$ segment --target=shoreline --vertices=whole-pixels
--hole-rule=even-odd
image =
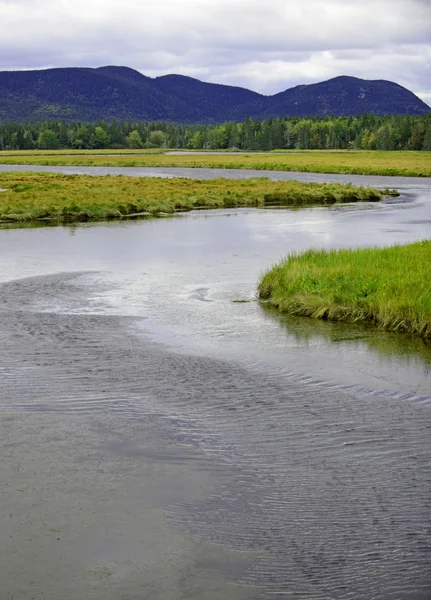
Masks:
[[[369,248],[334,250],[310,250],[300,254],[291,253],[286,259],[263,274],[258,285],[258,297],[282,313],[332,321],[357,322],[367,322],[389,331],[408,333],[418,336],[427,341],[431,340],[431,294],[428,289],[431,278],[431,239],[419,242],[380,248]]]
[[[165,217],[196,209],[256,207],[296,207],[321,206],[355,202],[378,202],[385,196],[399,196],[396,190],[381,190],[370,187],[355,187],[349,184],[302,183],[295,181],[273,181],[262,178],[236,180],[223,178],[208,180],[181,178],[132,178],[124,176],[102,176],[26,173],[0,173],[0,186],[6,188],[0,199],[0,223],[54,222],[59,224],[131,218]]]

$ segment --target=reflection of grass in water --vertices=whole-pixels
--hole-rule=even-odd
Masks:
[[[133,178],[121,176],[91,177],[93,176],[31,173],[0,173],[0,184],[8,190],[0,195],[0,220],[7,221],[53,220],[59,223],[66,222],[122,218],[127,217],[163,216],[195,209],[201,209],[277,205],[290,206],[325,205],[347,202],[379,201],[384,193],[377,189],[334,184],[300,183],[293,181],[277,182],[262,178],[235,180],[227,179],[199,180],[183,178],[164,179],[160,178]],[[386,193],[398,194],[387,189]]]
[[[266,317],[274,321],[289,335],[301,342],[306,342],[314,340],[319,340],[345,345],[365,346],[382,358],[388,358],[395,357],[407,363],[414,361],[424,366],[427,372],[431,370],[431,347],[427,341],[412,335],[385,331],[365,323],[351,323],[315,320],[289,315],[284,315],[274,308],[262,302],[261,306]]]
[[[259,297],[286,314],[292,314],[333,321],[369,322],[389,330],[412,333],[431,341],[431,240],[393,247],[334,250],[310,250],[299,255],[294,253],[263,275],[258,286]]]
[[[29,222],[24,221],[16,222],[0,222],[0,230],[15,229],[20,228],[18,229],[35,228],[46,227],[46,223],[42,222],[35,221]],[[55,223],[50,223],[51,226],[58,225]]]
[[[335,152],[320,150],[303,151],[299,154],[286,152],[282,154],[212,155],[187,154],[179,155],[164,155],[154,149],[145,154],[141,149],[138,154],[128,151],[113,151],[119,156],[108,156],[100,152],[101,156],[91,155],[91,151],[78,151],[68,150],[66,156],[60,151],[56,152],[52,151],[20,151],[0,153],[0,164],[16,164],[98,166],[128,166],[205,168],[273,170],[308,172],[374,175],[431,176],[431,153],[423,151],[340,151]]]

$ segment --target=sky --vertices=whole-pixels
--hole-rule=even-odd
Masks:
[[[57,67],[119,65],[131,67],[151,77],[172,73],[187,75],[209,82],[242,86],[264,94],[272,94],[300,84],[316,83],[340,75],[348,75],[369,79],[387,79],[405,86],[431,105],[431,0],[94,0],[0,0],[0,70],[19,70]]]

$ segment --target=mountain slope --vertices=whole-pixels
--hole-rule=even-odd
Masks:
[[[154,80],[128,68],[105,67],[98,69],[72,68],[51,69],[42,71],[12,72],[0,72],[0,121],[13,120],[38,121],[51,118],[56,119],[93,121],[101,118],[122,120],[129,119],[166,119],[175,110],[182,116],[188,116],[188,106],[176,99],[172,99],[154,86]]]
[[[260,113],[265,119],[286,114],[303,116],[308,115],[339,115],[362,114],[370,111],[380,115],[393,114],[425,114],[431,110],[427,105],[411,92],[405,88],[393,82],[382,80],[370,81],[348,76],[342,76],[315,84],[297,86],[275,95],[265,100]]]
[[[248,115],[259,119],[290,115],[306,116],[317,115],[348,115],[373,111],[377,114],[426,114],[431,109],[411,92],[399,85],[388,81],[370,81],[344,76],[316,84],[298,86],[272,96],[265,96],[243,88],[202,82],[196,79],[180,75],[169,75],[153,79],[127,67],[107,66],[98,68],[62,68],[32,71],[0,72],[0,121],[42,121],[47,119],[93,121],[100,119],[113,120],[167,120],[188,123],[214,123],[229,120],[242,120]]]
[[[167,75],[154,79],[158,88],[166,93],[179,98],[195,108],[194,122],[223,121],[231,118],[233,108],[243,105],[248,105],[265,98],[260,94],[243,88],[217,84],[206,83],[196,79],[180,75]]]

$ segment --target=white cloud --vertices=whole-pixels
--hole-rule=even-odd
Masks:
[[[150,76],[172,73],[182,73],[210,81],[244,86],[265,93],[273,93],[297,84],[318,81],[342,74],[353,75],[369,79],[382,78],[398,82],[427,99],[431,70],[431,4],[428,0],[290,0],[159,0],[155,1],[111,0],[0,0],[0,70],[68,66],[99,66],[107,64],[121,64],[135,68]]]

